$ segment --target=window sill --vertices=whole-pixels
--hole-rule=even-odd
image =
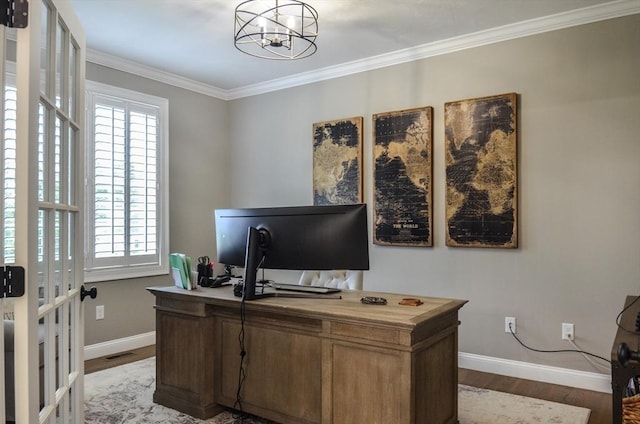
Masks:
[[[104,269],[88,271],[85,271],[84,276],[84,282],[87,283],[112,281],[148,277],[163,275],[169,275],[169,270],[168,266],[153,267],[145,266],[144,267],[140,267],[125,269]]]

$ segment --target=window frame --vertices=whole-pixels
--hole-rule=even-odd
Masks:
[[[85,92],[86,100],[86,139],[85,188],[85,260],[84,273],[86,282],[109,281],[169,274],[168,256],[169,252],[169,190],[168,177],[169,173],[168,154],[169,133],[168,128],[169,103],[167,99],[135,91],[87,80]],[[94,187],[95,111],[96,99],[104,99],[108,103],[112,101],[139,105],[141,109],[157,109],[157,131],[157,203],[156,207],[157,219],[157,252],[152,258],[152,262],[130,263],[128,253],[121,258],[109,260],[97,260],[95,253],[94,235],[95,199]]]

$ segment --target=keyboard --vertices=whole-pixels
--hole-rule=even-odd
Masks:
[[[322,294],[331,293],[336,293],[342,291],[337,288],[317,286],[310,286],[294,284],[286,284],[274,283],[273,286],[276,290],[283,290],[303,292],[312,293],[318,293]]]

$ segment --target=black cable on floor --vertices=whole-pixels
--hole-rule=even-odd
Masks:
[[[509,330],[511,334],[519,343],[521,345],[525,348],[532,351],[542,353],[579,353],[588,355],[606,362],[609,364],[612,362],[603,357],[585,351],[574,349],[547,350],[543,350],[530,347],[520,340],[513,331],[511,324],[509,324]]]

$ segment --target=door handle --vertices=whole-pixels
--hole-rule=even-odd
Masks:
[[[82,285],[80,293],[81,301],[84,301],[85,296],[89,296],[91,299],[95,299],[97,295],[97,289],[95,286],[88,290],[85,289],[84,285]]]

